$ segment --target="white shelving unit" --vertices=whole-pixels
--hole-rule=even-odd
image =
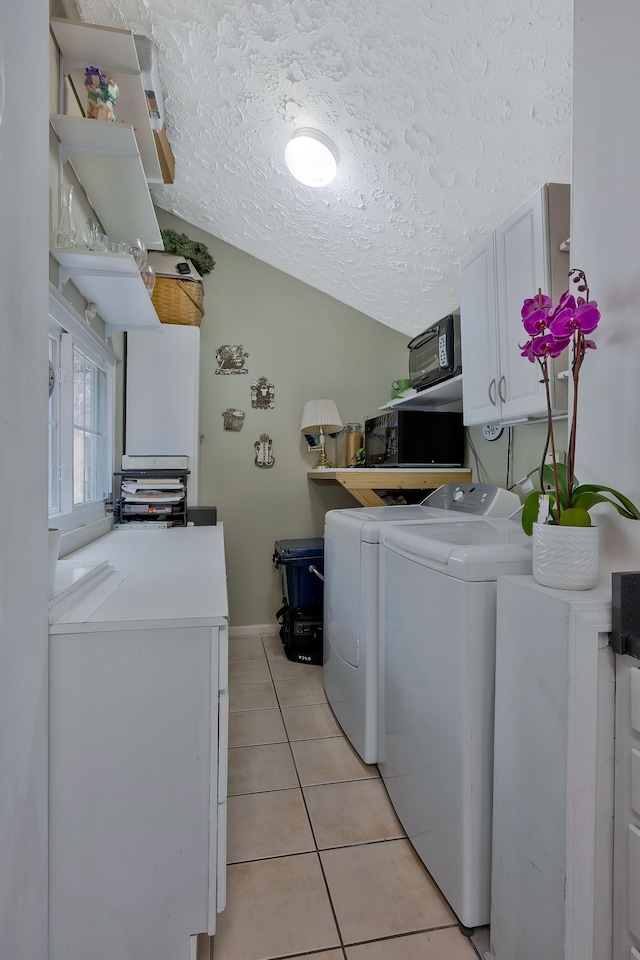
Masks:
[[[149,187],[150,182],[162,182],[162,175],[149,114],[133,32],[127,30],[52,17],[51,29],[60,51],[58,114],[51,115],[50,122],[60,144],[60,165],[69,162],[106,234],[113,240],[143,239],[148,249],[163,250],[163,243]],[[108,335],[115,330],[147,330],[160,327],[160,322],[132,257],[82,249],[55,249],[50,252],[60,266],[60,284],[71,280],[83,296],[95,304],[106,325]],[[116,81],[119,91],[116,107],[117,121],[103,121],[65,114],[66,80],[70,81],[81,104],[84,93],[84,69],[89,66],[97,67]]]
[[[77,91],[84,91],[84,69],[88,66],[94,66],[113,76],[117,83],[119,92],[116,108],[117,121],[133,128],[147,182],[162,182],[162,175],[149,115],[133,33],[128,30],[57,18],[51,18],[51,27],[62,57],[62,74],[70,78]],[[105,123],[106,126],[115,127],[114,123]]]
[[[86,299],[96,304],[98,312],[107,325],[109,335],[112,330],[145,330],[160,328],[160,321],[132,256],[122,254],[57,248],[50,252],[62,268],[62,284],[70,279]]]
[[[422,391],[413,390],[401,397],[391,400],[378,409],[382,410],[401,409],[426,410],[434,410],[446,405],[449,410],[462,410],[462,374]]]
[[[150,249],[164,249],[163,244],[133,128],[126,124],[60,115],[54,115],[49,119],[62,147],[61,160],[70,162],[107,234],[113,239],[134,239],[139,236]]]

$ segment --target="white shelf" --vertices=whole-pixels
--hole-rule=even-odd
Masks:
[[[462,374],[434,386],[421,391],[408,391],[401,397],[391,400],[379,408],[380,410],[403,409],[426,410],[433,410],[443,405],[460,401],[459,409],[462,410]]]
[[[135,262],[130,255],[83,250],[58,248],[51,251],[52,255],[62,267],[62,283],[70,279],[86,299],[96,304],[99,314],[111,330],[144,330],[159,329],[161,324]]]
[[[51,124],[63,147],[63,160],[69,159],[107,235],[113,239],[143,239],[149,249],[164,249],[159,226],[145,176],[132,127],[124,124],[59,115],[52,115]]]
[[[52,18],[51,27],[62,57],[64,74],[71,78],[81,103],[84,103],[84,68],[94,66],[113,77],[118,86],[119,94],[115,108],[117,120],[133,127],[146,179],[150,182],[163,182],[159,160],[149,116],[139,63],[132,31],[64,19]]]

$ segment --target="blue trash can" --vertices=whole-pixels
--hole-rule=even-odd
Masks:
[[[279,540],[275,542],[273,561],[276,568],[281,568],[283,589],[283,596],[289,607],[301,609],[314,609],[322,611],[323,602],[324,548],[323,538],[299,539]]]
[[[322,538],[283,540],[276,541],[273,558],[276,569],[281,569],[283,597],[283,604],[276,614],[280,627],[280,635],[286,656],[293,661],[311,664],[322,664],[323,634],[324,542]]]

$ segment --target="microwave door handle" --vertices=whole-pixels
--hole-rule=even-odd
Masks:
[[[499,381],[498,386],[498,394],[500,399],[502,403],[506,403],[506,397],[503,391],[503,387],[506,388],[506,376],[503,374]]]
[[[490,383],[488,387],[488,396],[490,403],[494,406],[496,406],[496,380],[497,379],[493,378]]]

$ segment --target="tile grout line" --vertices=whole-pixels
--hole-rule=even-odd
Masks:
[[[346,953],[344,940],[331,894],[320,852],[318,841],[311,817],[297,765],[292,751],[289,733],[282,712],[282,706],[276,689],[270,662],[268,656],[267,659],[274,686],[274,691],[278,702],[287,739],[291,753],[298,781],[302,801],[309,825],[315,848],[315,852],[317,860],[321,873],[339,941],[339,945],[342,950],[343,957],[346,957]],[[265,656],[267,654],[266,646],[265,648]]]
[[[398,940],[419,934],[427,934],[456,927],[456,922],[392,934],[386,937],[379,937],[346,944],[339,924],[321,855],[323,851],[319,847],[309,808],[292,748],[292,741],[283,716],[283,707],[276,686],[276,682],[270,661],[281,658],[270,658],[265,643],[265,637],[261,635],[260,639],[264,651],[275,699],[282,723],[290,756],[291,756],[300,793],[315,849],[302,852],[315,853],[317,857],[340,944],[333,947],[327,947],[301,954],[297,953],[283,955],[272,960],[286,960],[290,958],[307,957],[312,958],[317,955],[333,951],[339,951],[344,959],[347,960],[347,947],[356,947],[376,944],[389,940]],[[365,846],[392,841],[399,838],[384,838],[346,846]],[[258,860],[238,861],[242,863],[296,856],[301,854],[290,853],[274,857],[259,858]],[[332,739],[323,737],[309,737],[294,741],[300,743],[317,741],[319,739]],[[473,941],[468,939],[474,954],[480,956]],[[260,793],[276,792],[278,791],[252,791],[251,794],[238,794],[244,796]],[[342,844],[325,850],[333,850],[344,849]],[[352,782],[346,781],[329,781],[333,783]],[[272,640],[274,636],[270,635],[268,639]],[[238,746],[228,749],[239,749]],[[344,735],[337,738],[345,739]],[[290,787],[281,789],[296,789]],[[251,683],[260,681],[247,681]]]
[[[320,849],[313,824],[303,786],[296,765],[296,773],[300,786],[302,798],[312,835],[327,895],[333,915],[343,954],[346,959],[346,946],[338,919],[321,855],[324,850],[334,850],[343,849],[343,846],[337,846]],[[386,940],[399,939],[421,933],[427,933],[442,929],[448,929],[456,926],[456,922],[451,924],[443,924],[437,927],[420,929],[392,935],[385,938],[374,938],[370,940],[363,940],[348,944],[348,946],[357,946],[377,943],[382,939]],[[348,846],[368,846],[380,843],[393,842],[389,839],[383,838],[379,840],[368,841]],[[283,724],[289,745],[291,745],[291,739],[283,717]],[[274,690],[282,714],[282,706],[275,687],[275,681],[272,673],[272,679],[274,683]],[[327,738],[307,738],[307,740],[318,739],[329,739]],[[271,672],[270,661],[267,655],[270,673]],[[335,782],[354,782],[352,781],[331,781]],[[295,742],[305,742],[303,739]],[[278,958],[278,960],[285,960],[285,958]]]

